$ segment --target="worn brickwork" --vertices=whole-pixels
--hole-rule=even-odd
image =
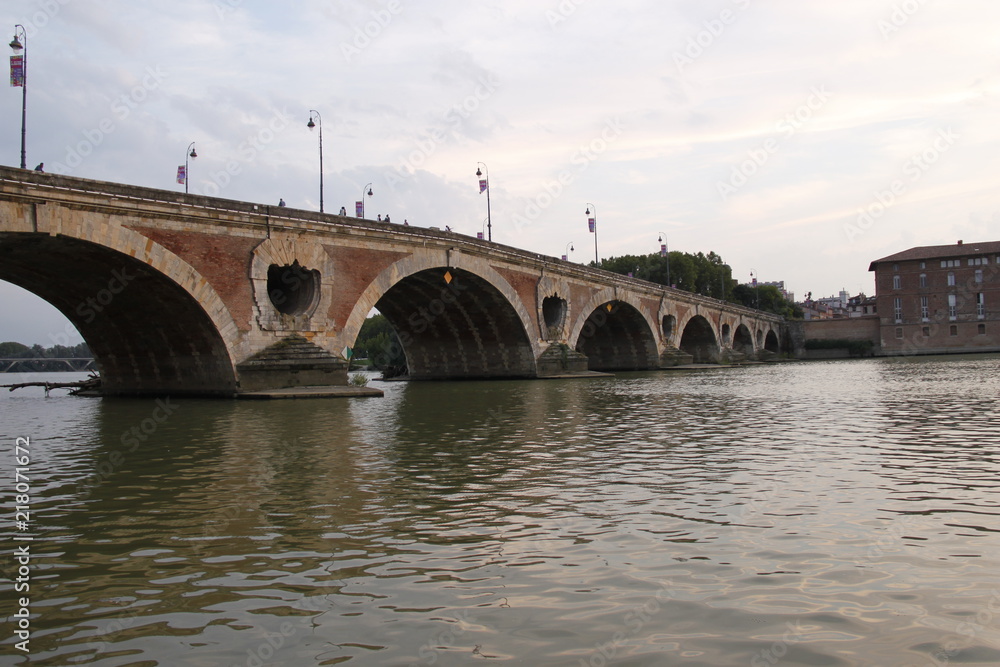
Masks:
[[[337,246],[324,243],[323,248],[333,262],[334,271],[333,282],[334,295],[329,312],[329,319],[332,325],[342,328],[349,318],[355,306],[374,278],[386,270],[394,263],[407,256],[406,252],[347,246]]]
[[[252,250],[259,243],[259,239],[215,233],[152,228],[147,226],[125,225],[171,251],[190,265],[209,282],[222,299],[240,330],[249,331],[252,327],[252,309],[251,286],[247,279]]]

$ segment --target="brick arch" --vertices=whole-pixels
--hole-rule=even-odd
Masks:
[[[732,343],[732,350],[745,354],[749,357],[756,353],[754,338],[750,329],[745,322],[739,321],[733,332]]]
[[[716,363],[720,360],[721,346],[720,332],[712,320],[704,315],[696,313],[691,313],[685,319],[681,330],[680,341],[678,346],[681,351],[692,355],[694,363]]]
[[[540,353],[539,336],[528,334],[538,330],[517,292],[504,278],[484,261],[455,254],[449,258],[439,252],[415,254],[399,260],[382,271],[367,287],[352,310],[341,333],[341,339],[345,345],[353,345],[369,312],[377,307],[393,324],[406,352],[412,378],[418,379],[493,377],[530,377],[536,375],[535,361]],[[446,271],[454,278],[450,284],[444,280]]]
[[[658,339],[650,314],[645,309],[617,296],[615,288],[606,288],[595,293],[578,313],[569,338],[576,351],[588,357],[588,369],[605,371],[654,369],[659,366]]]
[[[581,304],[572,304],[569,311],[573,314],[572,325],[568,329],[567,340],[573,342],[578,341],[587,322],[590,317],[598,307],[609,302],[618,301],[627,304],[641,314],[655,341],[660,339],[657,333],[660,326],[653,315],[642,305],[636,306],[629,297],[630,294],[622,295],[616,287],[606,287],[594,292],[586,302]]]
[[[683,333],[692,319],[699,317],[705,320],[711,329],[714,337],[717,342],[721,340],[721,334],[716,322],[706,314],[696,308],[684,314],[686,315],[677,322],[677,339],[679,343]]]
[[[70,224],[64,220],[57,235],[19,232],[0,234],[0,278],[18,285],[51,303],[72,322],[92,350],[107,394],[191,393],[200,394],[233,394],[238,387],[235,366],[243,341],[235,321],[219,295],[199,272],[172,252],[139,233],[116,225]]]
[[[775,354],[780,352],[780,343],[781,341],[779,333],[775,331],[773,327],[767,326],[764,338],[764,349]]]

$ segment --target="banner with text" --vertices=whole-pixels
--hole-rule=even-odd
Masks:
[[[10,58],[10,85],[13,87],[24,87],[24,55],[12,55]]]

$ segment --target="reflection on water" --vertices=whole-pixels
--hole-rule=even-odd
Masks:
[[[1000,663],[1000,523],[998,516],[997,356],[779,364],[694,372],[638,373],[589,380],[384,384],[386,398],[300,401],[103,400],[19,393],[0,398],[4,470],[12,470],[14,437],[31,436],[34,529],[32,658],[50,665],[309,665],[313,664],[446,665],[488,660],[530,665],[962,665]],[[4,661],[18,653],[5,638]]]

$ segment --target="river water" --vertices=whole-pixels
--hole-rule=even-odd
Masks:
[[[437,383],[377,383],[385,398],[282,401],[91,399],[21,390],[0,398],[5,533],[30,537],[30,654],[32,665],[458,665],[498,663],[525,665],[1000,665],[1000,356],[768,364],[735,368],[624,374],[602,379]],[[14,440],[29,437],[32,522],[20,533],[14,527]],[[4,617],[17,611],[9,580],[18,572],[10,540],[4,550]],[[26,661],[8,617],[0,646],[3,665]]]

